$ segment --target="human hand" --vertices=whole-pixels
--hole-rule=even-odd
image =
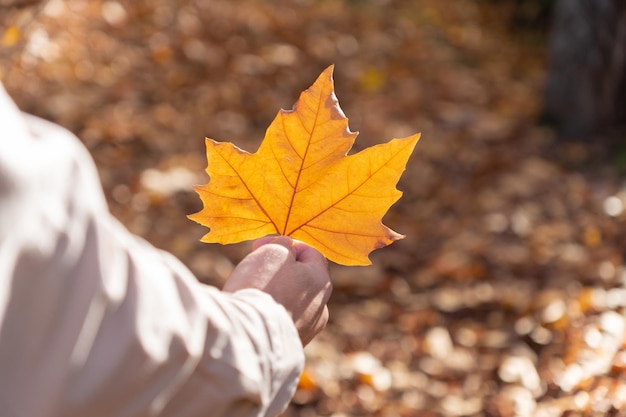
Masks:
[[[240,262],[224,285],[223,291],[232,292],[248,288],[257,288],[269,294],[279,303],[283,305],[292,318],[299,333],[303,346],[307,344],[326,326],[329,315],[327,303],[332,291],[327,262],[323,255],[313,248],[303,243],[284,236],[261,238],[254,243],[252,252]]]

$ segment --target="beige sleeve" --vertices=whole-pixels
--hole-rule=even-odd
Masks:
[[[271,416],[282,412],[293,394],[304,360],[302,347],[289,314],[268,295],[257,290],[246,290],[231,295],[203,285],[173,256],[157,249],[130,233],[109,214],[93,162],[78,140],[66,131],[50,123],[19,113],[0,85],[0,416],[10,417],[224,416]]]

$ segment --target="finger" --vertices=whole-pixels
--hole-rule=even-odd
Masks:
[[[293,241],[296,253],[296,260],[303,263],[321,264],[327,266],[328,264],[327,260],[319,251],[312,247],[302,242],[298,241]]]
[[[324,307],[314,324],[310,329],[310,331],[306,334],[302,340],[303,345],[305,346],[318,334],[327,326],[329,319],[329,311],[326,305]]]
[[[325,305],[327,304],[332,294],[333,290],[333,285],[331,281],[329,276],[328,279],[323,296],[323,301]]]
[[[258,239],[254,241],[252,245],[252,249],[253,251],[264,245],[272,242],[277,239],[280,235],[269,235]]]
[[[321,316],[318,321],[318,333],[324,329],[327,325],[329,320],[329,310],[327,306],[325,306]]]
[[[329,318],[329,310],[327,306],[325,305],[321,310],[318,316],[314,326],[315,332],[317,333],[325,328],[328,322]]]

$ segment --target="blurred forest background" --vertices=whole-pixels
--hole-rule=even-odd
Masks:
[[[191,186],[206,182],[204,137],[227,141],[254,152],[279,108],[289,108],[325,67],[335,63],[336,93],[354,131],[360,131],[355,150],[420,131],[423,135],[398,186],[405,194],[384,219],[387,225],[408,237],[372,254],[372,267],[330,267],[334,285],[329,326],[306,350],[308,362],[297,393],[284,417],[346,416],[626,416],[626,330],[625,203],[626,144],[623,130],[625,27],[623,1],[551,0],[53,0],[26,9],[0,8],[0,13],[10,13],[10,25],[1,29],[0,78],[21,109],[68,127],[87,145],[97,163],[111,210],[129,229],[181,258],[203,282],[220,287],[234,266],[249,250],[249,244],[226,246],[200,244],[199,239],[207,230],[185,218],[201,206]]]

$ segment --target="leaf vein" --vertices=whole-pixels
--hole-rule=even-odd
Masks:
[[[244,186],[252,198],[257,204],[260,209],[263,213],[273,225],[276,230],[279,231],[276,224],[261,203],[261,202],[254,194],[252,190],[241,175],[235,168],[228,159],[224,157],[217,147],[217,151],[224,160],[228,165],[237,175],[241,182]]]
[[[317,108],[315,112],[315,116],[310,133],[305,127],[305,129],[309,134],[303,157],[301,157],[300,166],[298,170],[295,182],[292,188],[292,194],[288,208],[287,214],[284,226],[283,235],[288,235],[286,232],[288,227],[291,216],[296,195],[299,192],[298,187],[311,144],[312,139],[316,128],[322,101],[322,95],[320,94],[317,101]],[[299,113],[296,113],[299,120],[302,120]],[[283,121],[283,128],[284,126],[284,119]]]
[[[288,236],[317,218],[318,218],[347,198],[354,194],[354,192],[363,186],[369,181],[391,161],[399,155],[401,154],[404,147],[402,147],[394,153],[392,157],[388,159],[379,167],[373,172],[370,169],[370,174],[359,184],[351,189],[348,186],[348,191],[340,198],[339,198],[324,209],[321,210],[316,214],[307,220],[302,222],[299,226],[295,227],[287,234]]]

